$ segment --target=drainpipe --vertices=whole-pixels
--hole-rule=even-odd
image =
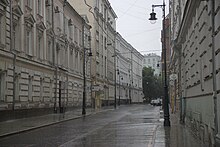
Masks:
[[[216,138],[217,133],[218,135],[218,122],[217,105],[217,96],[216,75],[216,71],[215,54],[215,0],[211,0],[211,17],[212,33],[212,65],[213,81],[213,92],[214,108],[214,122],[215,132],[214,130],[215,136],[215,140]]]
[[[12,35],[13,31],[12,33],[13,29],[13,12],[12,5],[12,1],[10,1],[10,49],[13,55],[13,99],[12,106],[12,110],[15,110],[15,105],[16,89],[16,70],[15,72],[16,68],[16,56],[15,49],[13,49],[13,42],[12,38],[13,34]]]
[[[82,111],[82,115],[86,115],[86,64],[85,66],[86,62],[86,48],[84,46],[84,40],[85,42],[84,38],[85,34],[84,35],[85,29],[84,31],[85,27],[85,21],[83,17],[82,20],[82,24],[83,22],[82,29],[82,40],[83,54],[83,96]]]
[[[54,0],[52,0],[52,5],[51,3],[52,11],[52,29],[54,34],[53,39],[53,65],[55,69],[55,95],[54,99],[55,97],[54,102],[54,113],[57,113],[57,78],[58,80],[57,75],[58,71],[57,66],[58,65],[55,60],[56,59],[55,56],[56,56],[55,53],[56,49],[55,40],[54,23]],[[57,60],[58,62],[58,57]]]

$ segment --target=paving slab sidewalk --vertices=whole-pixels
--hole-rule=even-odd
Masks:
[[[170,116],[171,126],[169,127],[165,127],[163,126],[163,122],[158,126],[155,137],[154,143],[154,147],[207,147],[202,142],[202,141],[195,137],[189,128],[188,128],[184,125],[179,123],[179,117],[178,113],[174,114],[171,114]]]
[[[83,117],[81,109],[74,109],[76,110],[66,112],[64,113],[57,113],[40,116],[17,119],[0,122],[0,137],[4,137],[15,134],[31,130],[47,126],[62,122]],[[87,109],[86,110],[86,116],[94,114],[101,112],[112,110],[114,110],[113,108],[101,109],[96,110],[91,108]]]

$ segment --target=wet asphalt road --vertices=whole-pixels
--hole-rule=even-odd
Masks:
[[[129,106],[121,106],[120,109],[100,113],[82,118],[76,119],[54,125],[11,136],[6,137],[0,139],[0,146],[2,147],[6,146],[27,147],[37,146],[42,147],[47,146],[55,147],[59,146],[64,147],[70,147],[74,146],[79,147],[126,147],[149,147],[153,146],[156,134],[156,130],[160,122],[160,118],[159,107],[153,107],[149,105],[133,105]]]

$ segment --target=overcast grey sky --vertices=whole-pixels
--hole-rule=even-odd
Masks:
[[[160,8],[155,8],[155,10],[154,10],[157,14],[157,18],[158,18],[157,22],[155,24],[151,24],[149,20],[149,16],[152,10],[152,4],[157,4],[161,5],[163,2],[163,0],[109,0],[110,3],[118,17],[117,22],[116,20],[117,26],[117,31],[122,35],[124,39],[128,42],[143,55],[146,54],[154,52],[159,55],[161,55],[161,43],[160,38],[161,40],[162,18],[162,9]],[[166,0],[166,14],[168,14],[168,0]]]

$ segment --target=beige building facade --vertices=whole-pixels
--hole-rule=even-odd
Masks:
[[[114,104],[114,90],[115,76],[114,56],[113,58],[115,47],[116,23],[116,19],[117,17],[108,0],[90,0],[84,1],[72,0],[70,2],[75,9],[82,15],[87,15],[91,26],[92,26],[91,33],[92,42],[91,45],[93,55],[92,58],[92,64],[91,62],[92,67],[91,71],[92,81],[92,96],[93,106],[96,108],[101,108],[102,106]]]
[[[4,0],[0,2],[0,27],[1,29],[0,38],[0,107],[1,113],[7,111],[26,111],[36,109],[40,112],[45,113],[45,109],[49,112],[77,107],[82,105],[83,69],[84,49],[88,49],[85,56],[86,76],[86,89],[87,105],[91,105],[91,98],[90,87],[91,83],[90,70],[90,57],[86,55],[89,51],[90,45],[90,27],[85,16],[80,16],[69,3],[62,0],[16,0],[12,1]]]

